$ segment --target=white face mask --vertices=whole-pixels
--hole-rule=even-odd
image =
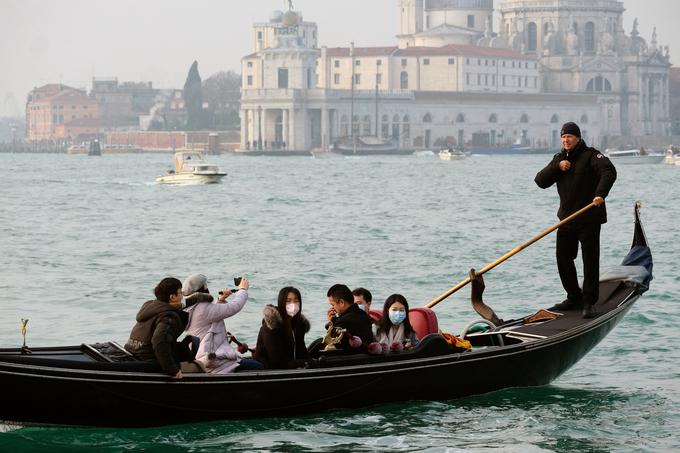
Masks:
[[[183,294],[181,301],[181,308],[185,308],[186,306],[186,299],[184,295]]]
[[[300,305],[296,303],[289,303],[291,304],[286,304],[286,312],[290,317],[294,317],[300,310]]]

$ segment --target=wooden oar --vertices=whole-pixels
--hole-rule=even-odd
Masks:
[[[590,209],[596,206],[593,202],[583,208],[564,219],[555,225],[547,229],[541,233],[535,236],[523,244],[515,248],[493,262],[484,267],[475,274],[482,275],[531,245],[562,226],[570,222]],[[431,308],[457,291],[472,281],[469,276],[426,305],[427,308]]]

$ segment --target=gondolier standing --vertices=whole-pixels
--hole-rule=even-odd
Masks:
[[[545,189],[556,183],[560,201],[558,217],[563,219],[591,203],[597,205],[569,223],[559,228],[557,232],[556,251],[557,265],[562,284],[567,293],[567,299],[561,303],[554,306],[553,310],[572,310],[583,309],[583,318],[591,318],[597,315],[595,307],[599,294],[599,269],[600,235],[601,225],[607,222],[605,200],[617,177],[616,170],[610,160],[596,149],[587,146],[581,137],[580,127],[571,121],[562,126],[561,135],[563,148],[544,169],[536,175],[535,182],[541,188]],[[580,242],[583,262],[583,288],[579,287],[575,263]]]

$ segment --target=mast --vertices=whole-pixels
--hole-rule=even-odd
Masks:
[[[351,68],[352,66],[351,75],[351,109],[350,120],[351,136],[353,147],[353,151],[356,155],[356,139],[354,131],[354,101],[355,79],[355,73],[354,50],[354,42],[350,42],[350,50]]]
[[[379,97],[378,72],[379,68],[378,64],[378,60],[376,58],[376,65],[375,88],[375,136],[377,140],[379,137],[379,125],[378,121],[379,113],[379,105],[378,107]]]

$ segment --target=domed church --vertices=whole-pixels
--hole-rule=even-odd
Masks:
[[[429,149],[444,145],[467,146],[503,146],[520,142],[537,150],[559,148],[559,128],[562,122],[578,121],[588,143],[605,148],[619,144],[660,142],[671,133],[669,88],[670,66],[669,48],[658,41],[656,29],[648,41],[639,34],[637,20],[628,34],[623,27],[624,2],[615,0],[503,0],[495,15],[492,0],[397,0],[396,44],[385,47],[326,47],[317,43],[317,24],[304,21],[301,12],[292,10],[273,12],[268,22],[253,25],[253,53],[242,59],[243,92],[241,118],[241,148],[274,144],[293,150],[325,148],[338,139],[350,135],[369,135],[397,142],[400,148]]]

